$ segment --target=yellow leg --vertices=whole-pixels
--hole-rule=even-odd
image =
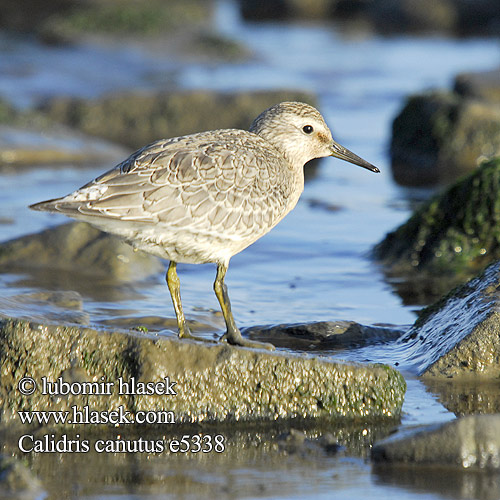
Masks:
[[[167,284],[170,292],[177,320],[178,328],[178,334],[179,338],[185,338],[204,341],[207,342],[214,342],[210,339],[206,339],[201,337],[197,337],[191,334],[190,330],[186,322],[182,307],[180,292],[180,282],[177,274],[176,267],[177,263],[172,261],[171,261],[169,265],[166,277]]]
[[[256,348],[262,348],[270,350],[274,350],[275,348],[272,344],[253,341],[243,338],[240,331],[236,326],[232,312],[226,285],[224,281],[225,275],[227,271],[227,265],[220,263],[217,266],[217,273],[214,285],[214,290],[218,300],[225,320],[227,331],[221,338],[222,341],[226,341],[231,344]]]

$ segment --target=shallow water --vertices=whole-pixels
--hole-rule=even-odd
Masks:
[[[368,257],[369,249],[408,216],[412,200],[427,193],[399,188],[392,181],[387,153],[391,121],[408,93],[432,87],[448,86],[457,72],[489,69],[499,64],[498,44],[494,40],[402,37],[384,38],[341,33],[331,26],[245,23],[238,19],[231,2],[220,2],[216,22],[222,31],[246,44],[255,56],[249,61],[227,64],[176,63],[135,46],[108,47],[92,46],[59,48],[41,46],[29,39],[1,37],[0,93],[21,107],[34,102],[41,96],[59,94],[90,96],[125,88],[153,88],[173,84],[186,88],[210,88],[221,90],[296,88],[317,92],[319,106],[339,142],[381,168],[382,173],[377,175],[332,158],[322,160],[314,176],[309,180],[297,208],[269,234],[232,259],[227,280],[235,316],[240,326],[344,319],[366,324],[408,325],[414,321],[416,306],[404,304]],[[372,472],[370,464],[360,457],[327,457],[310,462],[278,456],[271,467],[257,465],[264,455],[258,455],[222,471],[200,462],[192,469],[198,483],[206,485],[224,483],[227,498],[391,498],[406,499],[487,498],[474,491],[470,498],[465,491],[452,493],[434,484],[425,489],[417,476],[403,479]],[[9,273],[0,275],[0,313],[51,321],[80,319],[93,325],[101,325],[118,317],[174,317],[163,275],[123,285],[80,282],[67,287],[80,293],[84,302],[76,314],[67,316],[66,308],[34,299],[26,301],[26,296],[52,287],[46,277]],[[4,241],[65,222],[65,217],[28,211],[27,204],[68,193],[113,165],[101,165],[90,168],[37,168],[0,173],[0,241]],[[222,331],[221,318],[212,313],[218,306],[212,291],[214,267],[179,265],[185,314]],[[408,372],[407,389],[402,426],[443,421],[454,418],[434,394]],[[104,490],[80,485],[72,498],[163,498],[160,479],[134,491],[131,481],[125,479]],[[330,354],[349,360],[394,362],[400,356],[381,345]],[[126,471],[153,477],[162,466],[161,460],[139,460]],[[247,489],[256,482],[264,487]],[[285,459],[283,469],[275,465]],[[173,336],[173,329],[161,332]]]

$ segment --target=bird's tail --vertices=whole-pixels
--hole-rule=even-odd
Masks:
[[[40,211],[54,212],[58,211],[57,206],[58,202],[60,202],[62,198],[55,198],[57,199],[52,199],[30,205],[29,204],[29,208],[33,210]]]

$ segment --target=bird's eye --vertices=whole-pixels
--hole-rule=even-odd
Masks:
[[[305,125],[302,129],[304,133],[309,134],[311,134],[313,131],[314,130],[312,126],[310,125]]]

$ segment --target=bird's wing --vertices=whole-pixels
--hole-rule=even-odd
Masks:
[[[56,210],[74,217],[78,214],[139,223],[153,223],[194,232],[210,233],[223,231],[238,237],[253,231],[257,225],[260,229],[273,227],[282,207],[285,187],[279,173],[284,159],[256,135],[242,131],[223,130],[156,142],[139,150],[122,163],[66,197],[58,200]]]

